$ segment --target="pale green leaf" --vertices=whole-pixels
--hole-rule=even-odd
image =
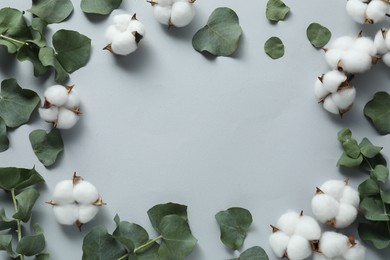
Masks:
[[[360,223],[358,229],[360,238],[363,240],[367,241],[371,241],[376,248],[378,249],[382,249],[387,248],[390,244],[390,232],[386,222],[374,222],[370,223]]]
[[[45,29],[46,29],[47,25],[47,22],[43,21],[42,19],[38,17],[34,17],[32,20],[31,25],[32,28],[42,34],[43,34]]]
[[[95,14],[106,15],[110,13],[114,10],[118,8],[122,2],[122,0],[107,0],[103,1],[99,0],[81,0],[80,6],[82,11],[85,13],[90,13]]]
[[[0,188],[10,192],[12,189],[19,190],[23,189],[30,186],[44,182],[43,178],[34,168],[30,169],[10,167],[4,167],[6,168],[0,167]]]
[[[366,197],[367,198],[363,198],[360,204],[360,206],[364,211],[364,215],[367,220],[376,221],[390,221],[390,217],[388,213],[390,209],[387,204],[384,204],[382,200],[380,198]]]
[[[382,149],[382,147],[376,146],[371,143],[367,138],[363,138],[363,139],[359,145],[361,153],[366,157],[368,158],[372,158],[378,155]]]
[[[377,92],[374,96],[372,100],[367,103],[364,108],[364,113],[372,122],[374,126],[379,133],[383,135],[390,133],[390,95],[385,92]]]
[[[264,49],[265,53],[273,59],[277,59],[283,57],[284,55],[284,45],[280,38],[276,37],[271,37],[266,41],[264,45]]]
[[[174,203],[168,203],[164,204],[159,204],[154,206],[150,209],[149,209],[147,213],[151,222],[152,226],[156,229],[155,230],[159,231],[159,229],[160,223],[163,218],[164,217],[168,215],[177,215],[181,217],[186,221],[187,221],[187,206]]]
[[[47,166],[51,166],[55,163],[57,159],[59,154],[64,150],[64,146],[60,131],[55,128],[48,133],[44,130],[35,130],[30,133],[29,137],[33,150],[35,154],[43,165]]]
[[[43,253],[41,254],[36,255],[35,259],[38,260],[48,260],[50,259],[50,255],[48,254]]]
[[[381,190],[381,191],[380,195],[383,202],[387,204],[390,204],[390,190],[386,190],[386,191]]]
[[[372,179],[367,179],[359,185],[358,190],[361,197],[373,196],[376,195],[380,194],[380,189],[378,183]]]
[[[17,54],[17,58],[19,61],[23,61],[27,60],[31,62],[34,68],[34,75],[36,76],[40,76],[47,72],[48,68],[44,65],[43,65],[41,60],[39,59],[39,55],[40,47],[39,47],[32,43],[31,43],[27,45],[23,45],[19,50]]]
[[[69,76],[67,72],[59,62],[56,58],[55,50],[53,48],[49,47],[43,47],[45,48],[40,48],[39,53],[39,58],[43,65],[53,67],[55,71],[55,75],[56,81],[60,82],[66,80]]]
[[[17,228],[17,222],[16,220],[12,218],[8,218],[5,213],[5,210],[2,208],[0,208],[0,230],[15,229]]]
[[[346,128],[345,128],[341,130],[340,130],[337,135],[338,136],[338,140],[342,143],[350,139],[352,139],[352,133],[350,129]]]
[[[255,246],[245,250],[243,253],[242,252],[238,258],[231,259],[234,260],[269,260],[268,256],[265,251],[261,247],[257,246]]]
[[[344,152],[339,159],[337,163],[337,166],[343,166],[348,167],[350,168],[360,166],[363,161],[363,156],[361,155],[356,158],[352,158],[350,157]]]
[[[25,222],[29,221],[33,207],[40,194],[39,193],[36,189],[32,188],[29,188],[24,190],[16,196],[16,200],[17,202],[18,208],[17,212],[13,215],[13,218],[21,220]]]
[[[213,55],[218,56],[231,56],[237,49],[239,45],[242,30],[239,24],[239,19],[237,15],[234,11],[229,8],[225,7],[221,7],[214,10],[208,19],[207,24],[196,33],[193,37],[192,42],[194,49],[200,52],[207,52]]]
[[[378,165],[372,170],[371,175],[374,179],[383,183],[385,183],[387,180],[389,176],[389,169],[386,167],[382,165]]]
[[[136,253],[131,253],[127,259],[128,260],[160,260],[158,253],[159,247],[160,247],[158,243],[152,243],[152,244],[143,250],[139,251],[135,254]]]
[[[331,33],[328,28],[325,27],[317,23],[311,23],[308,27],[306,31],[306,34],[308,39],[313,46],[317,48],[321,48],[325,46],[329,41],[331,37]]]
[[[20,43],[27,40],[32,39],[31,32],[27,25],[22,12],[16,9],[6,7],[1,9],[0,10],[0,45],[4,45],[7,49],[9,53],[14,53],[24,44]],[[17,41],[9,41],[10,38]]]
[[[35,15],[44,21],[48,23],[57,23],[61,22],[67,18],[71,14],[73,10],[73,6],[71,0],[32,0],[32,7],[28,11]]]
[[[282,20],[284,20],[286,16],[290,11],[290,8],[281,0],[268,0],[266,8],[266,16],[268,20],[275,22]]]
[[[360,148],[356,140],[351,138],[347,140],[342,143],[343,148],[347,156],[353,159],[357,159],[361,154]]]
[[[15,251],[19,254],[21,254],[27,256],[32,256],[40,253],[44,250],[45,246],[45,239],[43,233],[43,231],[38,223],[33,226],[34,231],[34,235],[24,236],[22,238],[18,243]]]
[[[132,250],[137,247],[144,244],[149,240],[149,236],[147,232],[144,228],[139,225],[125,221],[120,221],[119,217],[117,216],[116,215],[115,219],[117,227],[116,228],[113,233],[113,237],[124,245],[128,248]]]
[[[8,149],[9,147],[9,140],[7,134],[7,127],[4,120],[0,117],[0,152],[2,152]]]
[[[12,247],[12,235],[4,234],[0,234],[0,251],[6,251],[9,256],[16,259],[17,255],[13,250]]]

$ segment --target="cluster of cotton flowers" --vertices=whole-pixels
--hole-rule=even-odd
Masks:
[[[385,18],[388,13],[390,9],[388,0],[348,0],[346,6],[347,13],[352,17],[352,19],[358,23],[365,24],[373,24],[379,22]]]
[[[375,45],[377,49],[378,55],[382,56],[381,57],[381,60],[388,66],[390,67],[390,36],[388,32],[390,30],[387,28],[383,28],[379,30],[375,36],[374,41]]]
[[[54,214],[58,222],[63,225],[76,225],[79,229],[84,224],[88,222],[94,218],[98,212],[100,207],[104,204],[102,198],[99,194],[95,186],[89,182],[84,180],[75,173],[71,180],[64,180],[57,183],[53,191],[52,200],[47,203],[53,205]]]
[[[103,49],[111,52],[118,55],[127,55],[137,50],[139,43],[145,34],[145,28],[143,24],[136,18],[136,14],[132,15],[126,14],[118,14],[113,17],[113,24],[108,27],[105,34],[105,37],[107,45]]]
[[[80,99],[73,86],[54,85],[46,89],[44,93],[44,99],[43,106],[38,109],[41,118],[47,122],[53,123],[55,128],[62,129],[70,129],[78,122],[80,113]]]
[[[334,226],[336,228],[346,228],[354,222],[357,216],[360,201],[359,194],[355,189],[348,185],[348,180],[343,181],[341,180],[328,180],[317,189],[316,193],[311,202],[312,211],[314,215],[320,222]]]
[[[158,22],[165,25],[169,27],[173,26],[178,27],[183,27],[188,25],[193,19],[195,15],[195,10],[193,4],[196,0],[150,0],[148,1],[153,7],[154,15]]]

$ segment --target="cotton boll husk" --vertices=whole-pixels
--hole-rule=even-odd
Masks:
[[[381,29],[376,34],[374,39],[374,43],[377,49],[377,53],[381,55],[382,55],[388,52],[389,50],[386,44],[386,42]]]
[[[337,70],[333,70],[324,74],[323,79],[323,84],[324,88],[328,90],[330,92],[336,92],[341,83],[348,79],[347,78],[346,74]]]
[[[105,35],[105,39],[107,44],[109,44],[113,42],[113,40],[121,34],[121,32],[118,28],[118,27],[114,25],[110,25],[106,30]]]
[[[382,1],[371,1],[368,5],[366,12],[366,16],[370,19],[375,23],[379,22],[380,21],[385,17],[388,10],[388,5],[386,2]]]
[[[350,36],[343,36],[339,37],[332,42],[329,49],[333,49],[346,50],[351,48],[355,42],[356,39]]]
[[[344,51],[339,49],[330,49],[326,51],[325,55],[325,59],[328,65],[333,69],[337,69],[337,65],[340,60],[341,60],[342,56],[342,55]]]
[[[128,32],[131,33],[135,31],[139,34],[143,36],[145,35],[145,26],[140,21],[136,20],[132,20],[127,29]]]
[[[334,102],[331,96],[329,96],[324,99],[323,104],[324,109],[331,113],[335,114],[339,114],[340,112],[337,106]]]
[[[64,105],[67,99],[68,93],[68,92],[67,88],[61,85],[54,85],[48,88],[47,88],[44,94],[45,99],[51,104],[56,106],[60,106]]]
[[[349,204],[355,207],[356,208],[360,207],[359,206],[360,201],[359,192],[353,188],[347,185],[344,189],[342,195],[340,199],[340,203],[344,203]]]
[[[193,19],[195,15],[195,12],[193,4],[189,2],[185,2],[181,1],[173,4],[171,14],[171,20],[170,20],[173,25],[177,27],[183,27],[189,24]]]
[[[326,89],[324,87],[322,82],[317,78],[314,87],[314,91],[315,95],[318,100],[321,100],[327,96],[330,92]]]
[[[67,204],[65,205],[57,205],[53,206],[53,211],[58,223],[62,224],[63,225],[72,225],[77,221],[78,215],[78,209],[77,205],[73,204]]]
[[[365,260],[366,258],[366,248],[363,246],[357,241],[355,241],[356,243],[353,247],[349,248],[343,255],[344,259],[347,260]]]
[[[355,220],[357,216],[358,211],[357,210],[354,206],[350,205],[351,204],[340,203],[339,211],[337,217],[336,215],[334,227],[337,228],[345,228],[352,224]]]
[[[346,182],[342,180],[329,180],[325,182],[319,187],[321,191],[322,191],[325,193],[330,195],[337,200],[339,200],[341,197],[346,186]]]
[[[293,235],[290,239],[290,240],[287,247],[287,251],[288,259],[291,260],[300,260],[304,259],[308,257],[312,254],[312,249],[309,241],[306,239],[298,235]]]
[[[84,224],[90,221],[95,217],[99,210],[99,207],[94,205],[86,205],[82,204],[78,206],[78,220],[79,222]]]
[[[366,20],[366,12],[368,5],[358,0],[348,0],[346,5],[346,9],[347,13],[351,16],[354,21],[359,23],[364,24]]]
[[[111,48],[114,53],[120,55],[127,55],[133,52],[137,49],[137,44],[133,35],[127,32],[124,32],[117,36],[111,44]]]
[[[168,25],[170,20],[171,14],[171,6],[165,6],[165,7],[158,5],[154,5],[153,9],[154,13],[154,17],[158,20],[157,21],[163,24]]]
[[[341,255],[347,251],[349,247],[349,245],[348,247],[349,241],[348,237],[342,234],[331,231],[326,231],[328,232],[324,232],[319,242],[319,249],[325,256],[330,257],[336,257]]]
[[[373,56],[377,54],[377,49],[373,40],[368,37],[360,37],[356,39],[354,45],[353,44],[353,49],[358,51],[360,52],[364,52],[370,55],[371,56]]]
[[[114,16],[113,18],[113,22],[114,24],[119,26],[119,28],[124,28],[128,27],[128,26],[132,20],[132,15],[128,14],[124,13],[126,14],[119,14]]]
[[[320,239],[321,235],[321,229],[319,225],[315,219],[309,216],[300,216],[300,219],[296,225],[295,232],[294,230],[294,235],[298,235],[308,240],[316,240]]]
[[[80,103],[80,98],[76,91],[73,89],[69,92],[67,100],[65,104],[64,105],[66,108],[71,110],[76,108],[79,107]]]
[[[48,122],[53,122],[57,119],[58,115],[58,107],[54,106],[47,108],[40,108],[38,109],[40,117],[45,121]]]
[[[81,204],[92,204],[98,200],[99,196],[98,192],[95,186],[94,185],[87,181],[81,180],[74,185],[73,192],[73,196],[76,201]]]
[[[300,216],[297,212],[293,211],[289,211],[285,213],[277,220],[276,226],[279,230],[283,232],[289,236],[293,235],[296,226],[300,218]]]
[[[311,205],[312,211],[314,215],[321,223],[325,223],[330,220],[336,217],[339,211],[339,203],[336,199],[331,196],[327,194],[323,193],[324,194],[317,194],[312,198]]]
[[[332,98],[334,102],[340,110],[344,110],[350,108],[354,101],[356,96],[356,89],[353,87],[348,87],[350,88],[343,89],[336,92],[332,94]]]
[[[79,116],[74,112],[64,107],[60,107],[62,108],[59,108],[59,111],[57,120],[55,124],[55,127],[59,129],[69,129],[73,127],[78,121],[79,120]]]
[[[387,53],[382,56],[382,60],[384,63],[386,65],[390,67],[390,52]]]
[[[60,205],[65,204],[69,204],[74,202],[73,191],[73,181],[71,180],[65,180],[58,182],[54,187],[52,196],[55,203]]]
[[[269,238],[269,243],[275,255],[281,258],[283,257],[287,249],[287,246],[289,242],[290,238],[288,235],[281,231],[277,231],[277,232],[272,233]]]
[[[367,71],[371,68],[372,62],[372,57],[368,54],[360,51],[352,50],[347,50],[349,51],[345,51],[342,55],[342,68],[345,72],[352,73],[363,73]]]

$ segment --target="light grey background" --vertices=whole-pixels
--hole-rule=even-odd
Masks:
[[[256,245],[262,246],[272,259],[276,259],[268,245],[269,225],[275,223],[278,217],[288,209],[303,210],[311,216],[310,201],[316,186],[329,179],[350,177],[350,184],[355,187],[367,176],[353,171],[340,171],[335,165],[341,151],[336,135],[343,127],[351,128],[357,140],[367,136],[373,143],[383,145],[386,158],[390,150],[389,137],[379,136],[362,114],[364,104],[379,90],[388,90],[389,69],[380,64],[367,74],[356,77],[357,99],[353,109],[341,119],[325,112],[315,99],[312,88],[316,77],[328,70],[323,53],[313,48],[306,38],[306,27],[313,22],[321,23],[332,31],[334,37],[357,34],[362,28],[371,36],[381,25],[371,27],[355,24],[345,11],[345,1],[333,0],[285,0],[292,12],[285,21],[273,25],[265,19],[266,0],[230,0],[196,1],[196,18],[188,27],[168,30],[154,19],[151,6],[143,0],[124,0],[120,8],[113,13],[136,13],[139,20],[145,24],[147,32],[138,51],[126,57],[116,57],[101,49],[105,46],[104,32],[111,22],[110,18],[83,15],[76,0],[74,13],[67,22],[49,26],[48,35],[62,28],[78,31],[92,38],[93,50],[88,65],[72,74],[68,84],[75,84],[82,99],[82,119],[74,129],[62,131],[66,149],[55,166],[47,169],[35,158],[27,135],[36,128],[50,129],[49,125],[40,120],[38,114],[34,115],[31,123],[9,132],[10,150],[0,154],[0,166],[35,167],[46,178],[47,185],[41,188],[41,196],[35,208],[33,222],[42,223],[47,241],[46,250],[55,260],[81,259],[82,238],[95,224],[105,224],[111,232],[114,228],[113,217],[117,212],[123,220],[141,224],[154,236],[146,211],[154,205],[171,201],[188,205],[190,225],[199,242],[189,260],[229,259],[235,255],[219,241],[219,229],[214,218],[216,212],[235,206],[245,207],[251,211],[254,222],[241,251]],[[74,171],[96,185],[107,204],[92,222],[84,226],[81,234],[76,228],[61,226],[55,220],[50,207],[43,202],[50,200],[52,189],[57,182],[71,177]],[[230,7],[238,14],[243,33],[239,50],[231,57],[214,58],[200,54],[192,48],[191,40],[194,33],[206,23],[208,17],[214,9],[222,6]],[[0,79],[14,77],[22,87],[34,89],[41,96],[46,87],[54,84],[53,75],[35,79],[29,62],[20,63],[0,47]],[[279,36],[285,44],[285,57],[273,61],[263,51],[264,42],[271,36]],[[25,10],[30,7],[31,1],[19,0],[1,0],[0,7],[10,6]],[[390,250],[378,252],[369,247],[367,260],[386,259],[390,257]],[[2,205],[9,195],[0,193]],[[0,252],[0,260],[6,256]]]

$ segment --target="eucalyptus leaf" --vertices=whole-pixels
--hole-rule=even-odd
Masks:
[[[0,100],[0,117],[2,117],[5,122],[7,126],[12,128],[17,127],[29,121],[32,113],[36,108],[40,102],[40,98],[34,91],[27,89],[22,89],[18,84],[15,79],[7,79],[2,81],[1,85]]]
[[[276,37],[271,37],[265,42],[264,46],[264,50],[267,55],[274,59],[276,59],[280,58],[284,56],[284,45],[280,38]]]
[[[236,13],[232,9],[225,7],[221,7],[214,10],[208,19],[207,24],[193,35],[192,44],[195,50],[199,52],[207,52],[215,56],[231,56],[237,49],[239,45],[242,30],[239,24],[239,19]]]
[[[55,71],[55,77],[57,82],[65,81],[69,76],[68,72],[67,72],[56,58],[55,50],[53,48],[49,47],[43,47],[45,48],[40,48],[39,53],[39,58],[43,65],[53,67]]]
[[[174,203],[168,203],[164,204],[159,204],[154,206],[150,209],[147,212],[148,215],[152,225],[154,229],[160,232],[159,228],[161,220],[166,216],[169,215],[177,215],[181,217],[186,221],[188,220],[187,213],[187,206]]]
[[[61,22],[67,18],[71,14],[73,10],[73,6],[71,0],[60,0],[62,1],[54,0],[32,0],[32,7],[28,11],[35,15],[44,21],[48,23],[57,23]]]
[[[22,46],[24,41],[32,38],[30,30],[27,25],[22,12],[16,9],[7,7],[0,9],[0,45],[4,45],[7,49],[9,53],[14,53]]]
[[[33,150],[35,154],[43,165],[47,166],[51,166],[55,163],[57,159],[59,154],[64,150],[64,146],[62,138],[61,133],[58,129],[54,128],[48,133],[44,130],[35,130],[30,133],[29,137]]]
[[[221,233],[220,239],[226,246],[234,250],[240,248],[244,242],[248,230],[252,222],[252,218],[251,213],[247,210],[243,208],[234,207],[228,209],[225,211],[221,211],[216,214],[215,217],[220,227]]]
[[[120,221],[119,217],[117,215],[116,218],[116,222],[117,228],[115,229],[113,233],[113,237],[124,245],[128,248],[132,250],[137,247],[144,244],[149,241],[149,236],[147,232],[144,228],[139,225],[125,221]]]
[[[367,241],[371,241],[376,248],[378,249],[382,249],[387,248],[390,244],[390,231],[388,227],[386,222],[373,222],[371,223],[360,223],[358,229],[359,235],[361,239]]]
[[[376,181],[375,181],[372,179],[367,179],[359,185],[358,190],[361,197],[373,196],[376,195],[380,194],[380,190],[379,186]]]
[[[378,155],[382,149],[383,147],[376,146],[371,143],[367,138],[363,138],[363,139],[359,145],[361,153],[366,157],[368,158],[372,158]]]
[[[386,190],[386,191],[381,190],[381,193],[380,193],[382,201],[387,204],[390,204],[390,190]]]
[[[197,242],[197,240],[192,234],[189,226],[187,221],[183,217],[176,215],[168,215],[163,217],[159,225],[159,229],[163,238],[158,252],[160,260],[184,260],[193,250]]]
[[[325,46],[329,41],[331,37],[331,33],[328,28],[325,27],[320,24],[316,23],[311,23],[308,27],[306,31],[306,34],[308,39],[313,46],[317,48],[321,48]]]
[[[365,159],[360,166],[364,169],[368,171],[370,171],[378,165],[381,165],[386,166],[387,164],[386,160],[380,152],[379,154],[372,158],[365,158]]]
[[[154,243],[152,244],[140,252],[135,254],[136,253],[131,253],[127,259],[128,260],[160,260],[158,253],[159,248],[159,244],[158,243]]]
[[[23,189],[30,186],[44,182],[43,178],[34,168],[30,169],[10,167],[0,167],[0,188],[10,192],[12,189],[19,190]]]
[[[110,260],[117,259],[127,253],[126,248],[120,244],[113,236],[108,233],[106,228],[102,225],[98,225],[93,228],[84,238],[82,248],[83,251],[82,260]]]
[[[15,229],[17,228],[17,221],[14,219],[13,218],[11,219],[6,216],[5,211],[3,208],[0,208],[0,230]]]
[[[282,20],[284,20],[286,16],[290,11],[290,8],[281,0],[268,0],[266,8],[266,18],[271,21],[276,22]]]
[[[50,259],[50,255],[48,254],[43,253],[41,254],[36,255],[35,259],[38,260],[48,260]]]
[[[121,5],[122,1],[123,0],[107,0],[103,1],[99,0],[81,0],[80,6],[82,11],[85,13],[90,13],[95,14],[106,15],[110,13]]]
[[[46,29],[48,23],[42,20],[41,18],[37,17],[33,17],[31,23],[31,27],[35,30],[42,34],[43,34],[45,29]]]
[[[357,159],[360,155],[361,153],[360,148],[356,140],[354,139],[348,139],[342,143],[343,148],[347,156],[353,159]]]
[[[360,166],[363,161],[363,156],[361,155],[356,158],[352,158],[350,157],[344,152],[339,159],[337,163],[337,166],[343,166],[348,167],[350,168]]]
[[[342,143],[350,139],[352,139],[352,134],[351,130],[347,128],[344,128],[338,132],[337,137],[338,135],[338,140]]]
[[[388,213],[386,212],[390,212],[388,206],[380,199],[370,197],[366,197],[361,201],[360,206],[364,211],[364,215],[367,220],[378,221],[390,221],[390,217]]]
[[[9,256],[13,258],[15,258],[19,255],[15,253],[12,248],[12,235],[4,234],[0,234],[0,251],[6,251]]]
[[[43,233],[43,231],[39,224],[35,224],[33,227],[34,231],[34,235],[26,236],[22,237],[20,241],[18,243],[16,248],[16,252],[23,255],[28,256],[32,256],[40,253],[44,250],[45,246],[45,239]]]
[[[269,260],[268,256],[265,251],[261,247],[257,246],[255,246],[245,250],[243,253],[242,252],[238,258],[231,259],[234,260]]]
[[[381,182],[384,183],[386,182],[389,176],[389,169],[386,167],[382,165],[378,165],[377,164],[371,173],[371,176],[375,178],[376,180]]]
[[[40,194],[39,193],[36,189],[32,188],[28,188],[23,191],[16,196],[17,206],[18,210],[17,211],[13,216],[13,218],[21,220],[24,222],[30,221],[29,220],[31,216],[31,212],[34,205]]]
[[[9,147],[9,140],[7,134],[7,127],[3,119],[0,116],[0,152],[2,152],[8,149]]]
[[[34,76],[40,76],[47,72],[48,68],[48,67],[44,66],[39,58],[39,54],[40,48],[34,44],[30,43],[29,45],[23,45],[19,50],[17,54],[17,58],[19,61],[23,61],[27,60],[31,62],[34,68]]]
[[[390,95],[385,92],[377,92],[374,96],[372,100],[367,103],[364,108],[364,112],[365,116],[369,118],[378,132],[383,135],[390,133]]]

